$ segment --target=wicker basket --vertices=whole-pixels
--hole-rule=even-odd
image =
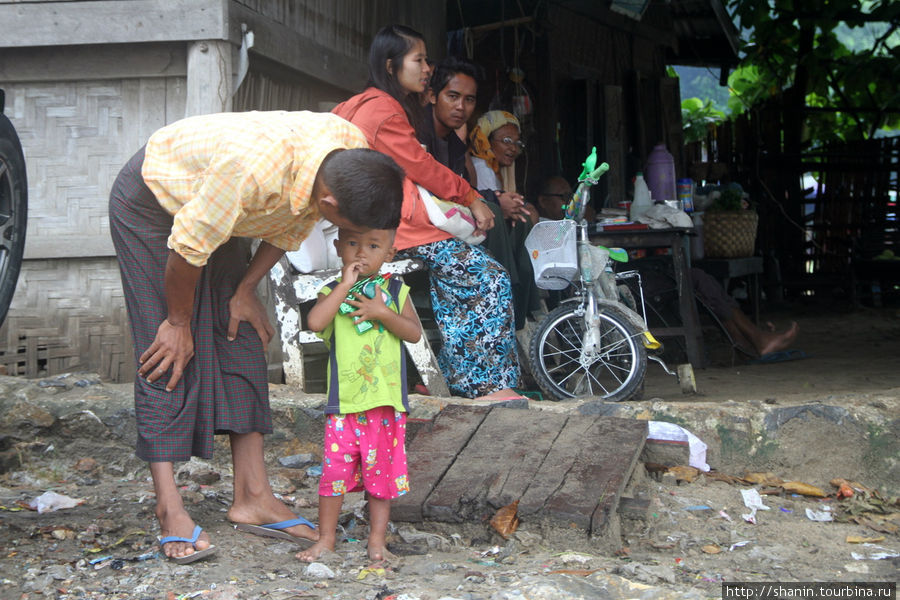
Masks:
[[[749,210],[745,211],[726,211],[706,212],[703,217],[703,230],[704,252],[705,257],[714,258],[735,258],[752,256],[754,251],[758,220],[758,216],[756,212]]]

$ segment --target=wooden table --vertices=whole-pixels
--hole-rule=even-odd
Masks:
[[[670,248],[678,292],[679,312],[682,323],[680,327],[655,328],[650,331],[655,337],[684,337],[688,361],[695,367],[700,368],[705,366],[702,332],[693,291],[693,287],[686,248],[687,237],[693,235],[693,228],[648,229],[642,230],[601,230],[592,224],[589,230],[590,241],[601,246],[631,249]]]
[[[729,292],[729,283],[732,278],[741,277],[748,277],[750,281],[749,297],[752,304],[755,323],[759,324],[759,315],[760,295],[759,276],[763,271],[763,258],[757,256],[738,258],[706,258],[693,261],[693,266],[700,268],[713,277],[721,281],[726,292]]]

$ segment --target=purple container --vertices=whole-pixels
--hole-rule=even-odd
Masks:
[[[676,179],[673,155],[669,153],[664,144],[660,143],[654,147],[647,159],[646,178],[654,202],[662,202],[666,200],[674,200],[678,198],[676,191]]]

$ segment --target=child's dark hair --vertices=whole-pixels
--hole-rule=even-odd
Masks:
[[[459,57],[451,56],[445,58],[435,66],[429,83],[429,87],[435,94],[439,94],[446,86],[452,77],[460,73],[469,76],[479,85],[483,79],[483,70],[479,66]]]
[[[383,27],[376,33],[369,50],[368,60],[369,80],[367,86],[376,88],[389,94],[402,105],[413,128],[419,130],[422,119],[418,94],[411,94],[399,83],[396,77],[397,71],[402,68],[404,57],[413,46],[416,41],[425,41],[422,34],[406,26],[394,24]],[[386,67],[386,60],[391,61],[395,73],[390,73]]]
[[[404,172],[391,157],[371,149],[348,149],[331,152],[322,163],[319,172],[324,183],[337,201],[339,214],[358,226],[376,229],[395,229],[399,226],[402,205]]]

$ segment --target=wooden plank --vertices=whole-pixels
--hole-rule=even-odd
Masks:
[[[183,42],[134,45],[122,45],[100,44],[76,47],[28,47],[4,49],[0,56],[0,81],[14,81],[21,83],[36,81],[50,81],[54,82],[117,79],[139,77],[186,77],[186,47]]]
[[[496,434],[489,429],[487,421],[479,431],[479,436],[484,432],[486,438],[496,446],[498,440],[502,440],[502,455],[497,458],[502,460],[507,470],[506,479],[496,492],[490,490],[486,498],[489,505],[496,509],[522,498],[536,479],[538,471],[545,461],[548,451],[553,445],[568,420],[566,415],[531,410],[526,412],[495,408],[489,416],[502,415],[506,418],[498,424],[504,428],[496,427]]]
[[[662,122],[664,129],[663,134],[667,149],[673,154],[676,178],[686,176],[681,110],[681,102],[678,78],[668,77],[662,77],[659,82],[660,103]],[[720,156],[723,150],[720,145]]]
[[[469,483],[469,488],[460,499],[460,503],[469,503],[474,507],[480,497],[484,499],[484,508],[488,513],[521,498],[534,480],[537,472],[567,419],[566,415],[546,413],[541,411],[524,411],[499,407],[494,407],[460,457],[459,469],[450,471],[441,483],[442,487],[454,473]],[[472,480],[479,477],[472,465],[479,465],[490,475],[483,480],[491,482],[485,490],[478,490]],[[428,504],[433,504],[430,497]]]
[[[518,507],[518,512],[521,518],[525,519],[543,512],[547,502],[554,492],[562,486],[572,465],[574,451],[582,445],[598,416],[580,416],[568,420],[547,452],[545,458],[537,472],[532,483],[520,500]]]
[[[170,124],[184,117],[186,108],[187,84],[186,77],[166,77],[165,119],[165,123]]]
[[[489,407],[468,407],[460,405],[447,405],[435,418],[430,426],[419,431],[415,438],[409,442],[407,451],[409,468],[410,492],[392,501],[391,512],[392,519],[399,521],[421,521],[423,517],[423,505],[437,483],[454,462],[473,434],[478,428],[489,411]]]
[[[252,64],[254,54],[259,55],[345,90],[358,90],[364,86],[367,78],[367,69],[365,61],[345,54],[319,43],[308,37],[299,34],[292,29],[263,16],[232,0],[229,6],[230,23],[232,36],[239,39],[241,23],[246,23],[249,30],[254,32],[255,43],[250,51]]]
[[[3,25],[3,34],[0,38],[0,47],[54,46],[105,43],[127,43],[181,41],[209,39],[228,39],[226,7],[224,0],[123,0],[111,1],[95,0],[71,2],[0,4],[0,21]]]
[[[595,480],[586,480],[593,484],[593,489],[598,499],[596,508],[591,518],[591,536],[599,536],[613,532],[616,539],[619,535],[617,511],[620,498],[642,452],[647,436],[647,421],[606,418],[600,418],[598,422],[598,456],[605,456],[608,460],[602,464]],[[597,489],[599,484],[603,489]]]
[[[650,500],[637,498],[621,497],[618,508],[617,513],[620,517],[635,520],[640,520],[644,521],[648,520],[650,507]]]
[[[567,420],[564,415],[533,411],[494,407],[431,494],[425,505],[425,514],[443,521],[477,520],[490,515],[497,509],[521,498],[533,480],[544,459],[545,455]]]
[[[549,522],[562,527],[576,526],[593,534],[599,534],[609,521],[610,510],[614,513],[620,495],[642,450],[647,432],[647,422],[607,417],[596,417],[586,430],[578,424],[579,419],[570,419],[570,423],[577,429],[577,443],[569,443],[570,464],[559,487],[548,497],[542,513]]]
[[[226,41],[204,40],[189,43],[187,57],[187,94],[185,116],[191,116],[231,111],[232,103],[232,56],[230,43]]]
[[[608,207],[616,207],[618,202],[626,199],[626,179],[628,175],[626,167],[625,127],[626,119],[624,108],[623,91],[621,86],[605,85],[603,91],[605,141],[604,146],[606,150],[603,160],[609,163],[611,168],[604,178],[607,184],[608,198]]]

